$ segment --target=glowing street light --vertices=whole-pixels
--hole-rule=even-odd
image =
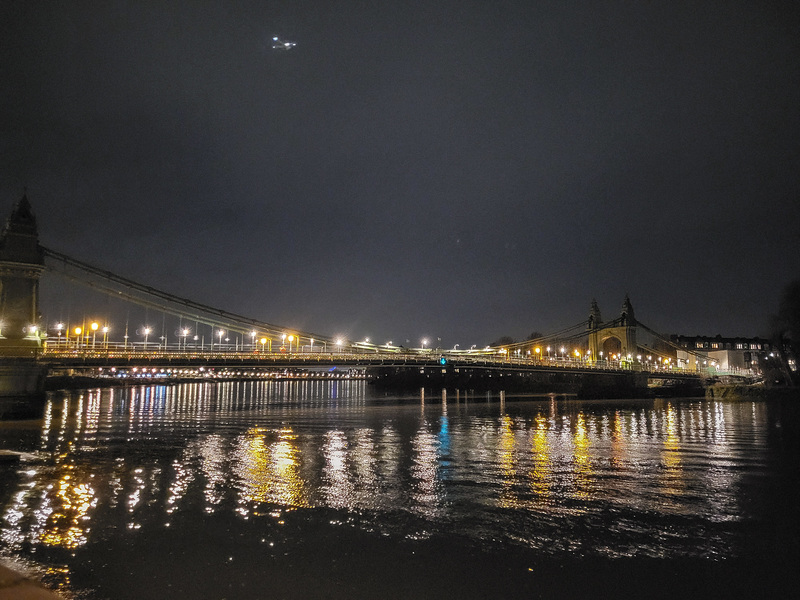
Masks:
[[[221,329],[217,331],[217,333],[219,337],[219,342],[220,350],[221,352],[222,341],[225,331]]]
[[[80,336],[82,332],[82,328],[80,327],[76,327],[75,326],[74,333],[76,337],[76,348],[80,347]]]
[[[291,355],[292,349],[292,342],[293,342],[295,338],[293,335],[289,335],[287,339],[288,339],[289,343],[289,352]]]
[[[425,346],[428,342],[428,340],[426,339],[424,339],[421,341],[422,347],[423,353],[425,349]]]
[[[92,322],[90,326],[92,331],[92,348],[94,351],[96,338],[96,333],[100,325],[96,322]]]
[[[151,332],[151,328],[149,327],[145,327],[144,330],[144,348],[145,352],[147,349],[147,345],[149,333]]]
[[[263,354],[265,350],[265,346],[267,342],[267,338],[266,337],[262,337],[260,340],[260,342],[262,346],[262,352]]]
[[[251,344],[253,348],[254,351],[256,347],[256,343],[255,339],[257,334],[255,330],[253,330],[250,332],[251,340]]]
[[[103,335],[103,341],[104,347],[107,351],[108,347],[108,337],[109,327],[105,325],[102,329]]]

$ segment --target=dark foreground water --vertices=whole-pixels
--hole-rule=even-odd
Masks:
[[[455,393],[399,397],[377,396],[362,382],[304,382],[155,386],[50,395],[42,420],[0,423],[0,446],[28,453],[19,465],[0,465],[0,536],[3,558],[40,573],[48,584],[81,599],[193,598],[588,598],[788,597],[797,593],[800,540],[798,528],[798,401],[723,402],[687,399],[582,402],[575,399]]]

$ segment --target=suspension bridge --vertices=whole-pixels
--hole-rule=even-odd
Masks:
[[[25,195],[13,208],[0,239],[0,395],[32,394],[42,392],[45,378],[87,377],[110,380],[153,379],[167,380],[278,377],[367,377],[379,385],[581,391],[585,394],[636,394],[657,381],[697,385],[706,374],[699,362],[679,361],[676,345],[636,320],[630,300],[626,298],[619,318],[603,323],[598,306],[593,301],[588,319],[544,336],[502,346],[466,349],[416,348],[349,340],[293,329],[236,314],[160,290],[40,245],[36,218]],[[161,328],[148,326],[131,331],[126,324],[123,336],[105,320],[56,321],[39,315],[39,278],[45,272],[110,297],[162,316]]]

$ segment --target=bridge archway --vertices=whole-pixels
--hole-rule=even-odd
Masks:
[[[622,339],[615,335],[608,334],[599,338],[599,352],[603,352],[597,358],[603,357],[604,358],[612,356],[614,354],[618,354],[622,353],[622,348],[623,344]]]

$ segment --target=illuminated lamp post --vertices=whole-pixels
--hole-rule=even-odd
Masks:
[[[535,348],[535,352],[537,363],[540,359],[540,355],[541,349],[538,347]]]
[[[255,330],[250,331],[251,341],[251,345],[254,352],[256,349],[256,339],[255,339],[257,334]]]
[[[219,337],[219,341],[218,346],[220,347],[219,350],[220,352],[221,350],[223,337],[225,333],[225,331],[221,329],[217,331],[217,333]]]
[[[190,331],[188,328],[184,328],[181,333],[182,333],[183,341],[184,353],[187,349],[187,336],[189,335]]]
[[[76,349],[80,347],[80,336],[82,332],[82,328],[80,327],[75,327],[74,332],[74,333],[76,337]]]
[[[151,330],[149,327],[145,327],[144,332],[144,349],[146,353],[147,347],[148,337]]]
[[[289,335],[287,339],[288,339],[289,343],[289,352],[291,355],[292,351],[292,344],[295,338],[293,335]]]
[[[63,323],[58,323],[56,324],[56,328],[58,339],[58,344],[60,347],[61,341],[62,330],[65,328],[64,327]]]
[[[265,350],[265,346],[267,342],[267,338],[263,337],[260,340],[260,342],[262,346],[262,354],[263,354]]]
[[[92,322],[90,326],[90,327],[92,331],[92,350],[96,349],[95,348],[96,337],[96,333],[99,327],[99,326],[97,322]]]
[[[108,347],[108,337],[109,327],[105,325],[102,329],[103,335],[103,341],[104,347],[107,351]]]

